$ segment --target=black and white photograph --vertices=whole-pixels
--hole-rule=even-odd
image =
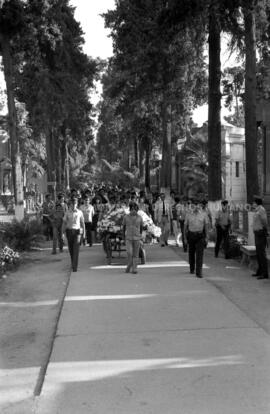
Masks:
[[[270,414],[270,0],[0,0],[0,414]]]

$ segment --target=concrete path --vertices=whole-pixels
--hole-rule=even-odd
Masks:
[[[79,272],[72,274],[58,326],[57,332],[41,395],[37,398],[35,413],[40,414],[234,414],[270,414],[270,338],[269,334],[270,296],[270,282],[251,279],[247,269],[242,267],[234,260],[214,259],[210,248],[206,253],[204,279],[199,279],[189,274],[187,256],[179,248],[171,247],[161,248],[157,245],[147,246],[147,264],[139,267],[138,275],[124,273],[125,257],[115,258],[111,266],[107,266],[104,254],[100,246],[81,249]]]

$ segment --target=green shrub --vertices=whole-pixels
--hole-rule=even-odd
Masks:
[[[30,220],[26,218],[21,221],[14,220],[10,223],[3,223],[0,228],[1,236],[0,245],[7,245],[13,249],[20,251],[30,250],[34,246],[38,245],[40,242],[44,240],[43,230],[42,223],[36,219]]]

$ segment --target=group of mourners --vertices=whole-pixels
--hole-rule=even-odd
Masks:
[[[156,225],[160,227],[161,233],[158,242],[162,248],[167,246],[170,235],[174,237],[175,245],[183,247],[184,252],[188,252],[190,273],[202,278],[203,255],[208,243],[210,229],[216,228],[216,239],[214,253],[217,259],[222,244],[226,260],[229,258],[229,236],[231,231],[232,223],[230,208],[227,200],[222,200],[221,206],[215,214],[214,222],[206,200],[192,199],[181,197],[172,190],[168,196],[164,193],[146,193],[142,191],[128,190],[117,187],[96,186],[82,191],[74,189],[67,194],[59,193],[55,202],[50,194],[46,195],[42,208],[44,232],[48,240],[52,240],[52,254],[56,254],[58,245],[59,252],[63,252],[64,236],[66,238],[73,271],[77,271],[80,244],[91,246],[98,240],[97,227],[98,221],[115,209],[123,207],[129,207],[129,213],[123,219],[123,236],[126,246],[128,262],[125,272],[137,273],[137,261],[143,229],[142,219],[138,213],[140,209],[150,216]],[[258,265],[258,270],[254,275],[260,279],[268,277],[266,252],[267,236],[267,216],[260,197],[254,195],[254,220],[253,224]]]

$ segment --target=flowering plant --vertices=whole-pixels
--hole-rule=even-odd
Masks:
[[[10,265],[16,265],[19,261],[20,257],[19,253],[15,251],[7,246],[6,246],[0,250],[0,266],[1,264],[0,272],[4,272],[7,266]]]
[[[97,227],[97,231],[99,235],[104,236],[107,232],[116,233],[121,231],[122,221],[123,223],[123,217],[127,214],[129,214],[129,208],[125,207],[121,207],[111,211],[105,216],[102,220],[98,221]],[[146,233],[152,237],[160,237],[161,233],[161,229],[155,225],[150,217],[143,211],[139,209],[138,214],[143,218],[143,226]]]

